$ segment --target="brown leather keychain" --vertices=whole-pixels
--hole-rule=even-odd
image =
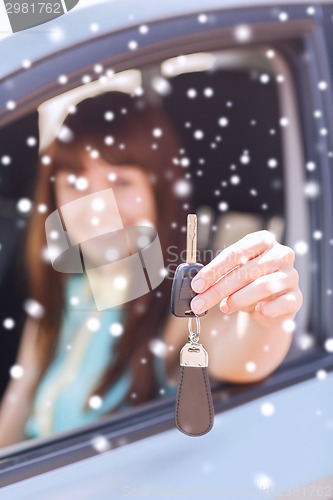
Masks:
[[[208,374],[208,354],[204,347],[198,342],[200,330],[200,317],[190,308],[191,301],[196,294],[191,287],[191,281],[203,266],[200,262],[196,262],[197,242],[197,214],[187,214],[187,233],[186,262],[179,265],[175,272],[171,293],[171,311],[176,317],[188,317],[189,342],[184,345],[180,352],[180,382],[177,393],[175,412],[175,420],[177,428],[182,432],[190,436],[199,436],[209,432],[213,425],[214,417],[214,410]],[[192,320],[195,316],[196,323],[196,334],[192,330]],[[199,316],[206,315],[206,311]]]
[[[192,318],[188,318],[189,342],[184,345],[180,352],[180,383],[177,391],[175,411],[175,422],[178,429],[185,434],[192,436],[200,436],[206,434],[212,429],[214,421],[214,409],[208,373],[208,354],[204,347],[199,343],[200,323],[200,318],[195,315],[197,333],[192,332]]]

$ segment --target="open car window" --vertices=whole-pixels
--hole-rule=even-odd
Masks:
[[[42,168],[47,169],[53,159],[43,153],[56,136],[65,143],[70,140],[70,132],[62,123],[69,112],[75,114],[75,106],[87,97],[97,96],[110,91],[121,91],[133,96],[145,95],[154,105],[166,111],[182,146],[172,160],[181,174],[181,179],[174,187],[174,198],[180,200],[189,189],[193,197],[193,205],[198,216],[198,260],[205,265],[225,248],[249,233],[263,229],[270,230],[281,244],[307,245],[308,233],[306,208],[301,186],[305,184],[302,175],[302,154],[300,141],[288,139],[291,120],[297,133],[297,110],[287,106],[293,95],[293,83],[282,56],[266,45],[255,49],[194,53],[164,60],[156,64],[115,73],[106,71],[97,81],[87,83],[42,103],[35,112],[6,128],[8,146],[2,159],[7,185],[3,183],[3,198],[11,208],[11,213],[2,220],[15,227],[12,246],[17,249],[16,259],[22,260],[22,246],[15,243],[15,238],[27,238],[29,217],[35,211],[48,211],[47,203],[36,205],[33,180],[37,178],[37,155],[40,150]],[[22,290],[23,274],[7,271],[6,277],[12,288],[11,312],[7,312],[4,327],[15,332],[18,340],[24,314],[37,318],[43,306],[28,296],[17,298],[16,289]],[[170,245],[164,251],[164,261],[168,279],[172,278],[175,268],[182,260],[181,252]],[[307,318],[303,313],[289,357],[293,358],[302,354]],[[293,203],[304,207],[296,228],[287,226]],[[300,271],[305,297],[309,296],[308,266],[302,254]],[[184,219],[171,221],[174,231],[184,233],[186,206],[183,202]],[[172,387],[167,387],[159,386],[158,398],[172,395]],[[151,148],[158,147],[159,128],[152,131]],[[69,308],[80,312],[80,304],[75,303],[76,296],[71,296]],[[58,373],[59,380],[72,365],[69,360]],[[69,341],[66,346],[68,360],[76,344]],[[71,160],[69,156],[66,175],[75,177],[75,170],[71,171]],[[113,119],[112,110],[105,109],[105,122]],[[7,349],[6,361],[13,359],[14,347],[11,352]],[[95,70],[102,73],[102,64],[96,61]],[[289,186],[299,185],[299,190],[290,191]],[[34,411],[36,415],[42,414],[36,403]],[[59,75],[59,82],[65,83],[67,77]],[[75,184],[85,180],[77,174]],[[228,329],[228,316],[221,320]],[[46,247],[40,259],[48,257]],[[156,346],[154,356],[162,357]],[[291,157],[294,169],[287,168]],[[8,258],[13,265],[13,250]],[[15,367],[8,372],[15,377]],[[56,405],[50,396],[49,406]],[[218,387],[224,383],[217,380]]]

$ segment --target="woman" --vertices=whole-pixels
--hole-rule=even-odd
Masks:
[[[121,306],[96,313],[85,276],[57,273],[45,258],[45,218],[53,211],[79,198],[112,187],[124,227],[147,223],[156,226],[163,252],[171,245],[182,251],[184,247],[185,234],[178,228],[192,209],[189,190],[178,188],[184,186],[184,172],[177,161],[180,146],[167,119],[161,111],[148,105],[143,98],[133,98],[120,92],[111,92],[80,102],[75,112],[66,118],[61,134],[43,153],[35,195],[36,206],[47,205],[47,213],[34,212],[27,241],[27,268],[31,296],[42,305],[44,314],[37,320],[28,316],[16,363],[24,368],[25,377],[9,382],[0,412],[0,445],[4,446],[28,437],[37,437],[74,427],[125,408],[151,399],[167,389],[174,394],[178,383],[179,349],[188,340],[184,322],[172,316],[169,311],[170,293],[172,280],[167,277],[158,288]],[[198,294],[191,304],[196,313],[209,309],[209,314],[203,317],[200,340],[210,354],[209,374],[217,380],[245,383],[264,379],[283,361],[290,347],[292,336],[287,320],[293,319],[302,304],[293,250],[277,242],[270,232],[258,231],[246,236],[224,250],[200,271],[192,285]],[[81,241],[91,219],[86,212],[72,212],[74,240]],[[163,340],[165,349],[162,360],[153,353],[157,340]],[[72,301],[79,295],[84,307],[76,312]],[[117,334],[111,343],[108,327],[117,324]],[[101,275],[100,284],[103,293],[107,292],[108,280]],[[79,371],[92,366],[100,366],[94,371]],[[223,321],[223,314],[231,314],[227,322]],[[67,371],[65,377],[60,374],[65,365]],[[260,303],[265,306],[261,312],[256,308]],[[88,331],[97,330],[88,339]],[[13,411],[16,404],[20,411]],[[227,304],[229,311],[221,307]]]

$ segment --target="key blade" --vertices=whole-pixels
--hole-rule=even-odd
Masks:
[[[196,214],[188,214],[187,219],[187,238],[186,257],[186,261],[188,264],[192,264],[196,263],[197,240],[197,218]]]

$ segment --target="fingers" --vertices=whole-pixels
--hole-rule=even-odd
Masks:
[[[271,274],[278,270],[281,266],[285,265],[290,267],[294,260],[294,251],[287,246],[276,244],[267,251],[252,259],[245,264],[238,267],[232,270],[225,276],[224,276],[205,291],[197,295],[191,302],[191,307],[195,312],[199,314],[220,302],[225,298],[252,283],[262,276]],[[202,269],[193,279],[191,285],[191,287],[195,278],[204,270]],[[274,292],[270,291],[266,296],[270,295]],[[247,289],[246,293],[249,293],[249,289]],[[251,300],[251,294],[250,296],[248,300]],[[257,285],[253,284],[254,288]]]
[[[289,290],[297,288],[299,280],[298,272],[293,268],[290,269],[282,269],[277,272],[262,276],[240,290],[230,295],[227,299],[227,301],[221,301],[227,304],[229,310],[220,308],[224,312],[231,313],[238,310],[248,311],[252,311],[258,302],[261,301],[269,300],[282,294]]]
[[[272,300],[260,302],[255,310],[265,316],[275,318],[280,316],[289,315],[294,315],[301,308],[303,301],[303,297],[299,287]]]
[[[191,285],[194,291],[198,293],[203,292],[213,285],[216,281],[237,266],[242,265],[271,248],[277,243],[272,233],[266,230],[263,230],[248,234],[235,243],[223,250],[193,278]]]

